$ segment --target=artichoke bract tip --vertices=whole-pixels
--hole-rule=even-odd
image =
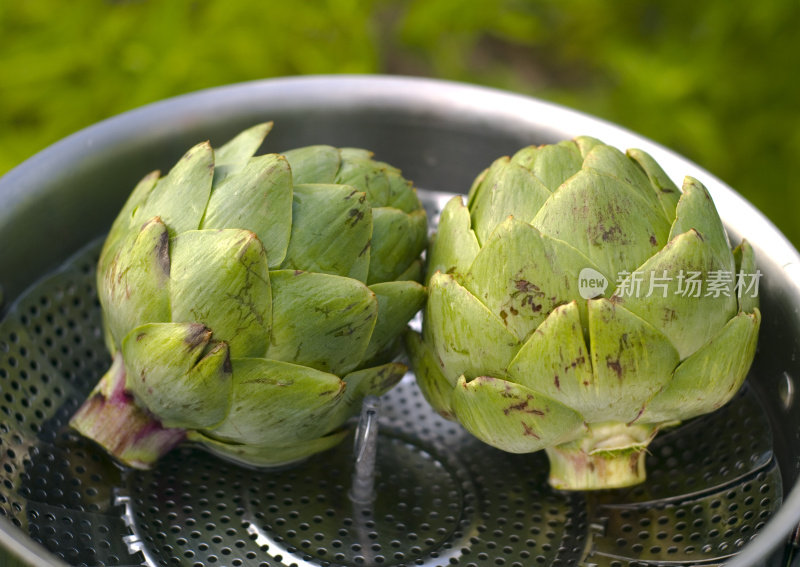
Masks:
[[[426,216],[412,184],[393,166],[374,160],[367,150],[316,145],[276,154],[255,155],[273,124],[269,121],[247,129],[217,149],[206,141],[190,148],[165,176],[151,172],[136,186],[114,222],[102,250],[97,273],[98,293],[113,364],[69,423],[78,431],[98,443],[121,462],[141,469],[151,466],[168,450],[187,440],[241,463],[256,466],[281,466],[325,450],[343,438],[346,420],[357,413],[363,397],[382,394],[399,381],[407,368],[393,361],[403,329],[425,300],[424,287],[408,278],[421,277],[419,257],[426,244]]]
[[[562,490],[587,490],[627,486],[644,481],[646,446],[662,427],[716,410],[732,398],[743,382],[754,357],[760,321],[758,306],[758,272],[752,249],[745,241],[733,251],[709,193],[700,181],[687,176],[680,191],[651,156],[637,149],[624,152],[584,135],[572,141],[523,148],[512,156],[495,160],[473,183],[466,201],[457,196],[446,204],[428,254],[428,298],[421,336],[409,335],[406,340],[422,393],[439,413],[458,422],[488,444],[513,452],[547,451],[551,465],[550,484]]]

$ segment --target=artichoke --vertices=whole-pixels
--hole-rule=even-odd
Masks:
[[[125,465],[146,469],[168,450],[185,440],[198,443],[214,453],[253,466],[283,466],[333,446],[345,437],[347,419],[357,411],[364,396],[383,394],[401,378],[407,367],[393,360],[408,322],[425,300],[420,255],[426,244],[426,216],[413,186],[395,168],[372,159],[367,150],[314,146],[253,157],[272,124],[251,127],[215,151],[206,141],[191,148],[164,178],[154,171],[137,185],[111,228],[98,263],[97,283],[107,345],[114,361],[70,423],[75,430],[94,440]]]
[[[587,136],[552,145],[524,148],[512,157],[499,158],[474,181],[465,207],[460,196],[448,201],[428,253],[428,296],[421,335],[408,333],[407,343],[421,392],[439,413],[460,423],[478,439],[508,452],[525,453],[546,449],[550,464],[550,484],[558,489],[583,490],[629,486],[644,480],[646,446],[661,428],[712,411],[726,403],[742,384],[755,353],[760,317],[753,280],[758,281],[753,250],[745,240],[733,251],[707,189],[697,180],[687,177],[680,192],[650,155],[636,149],[624,153]]]

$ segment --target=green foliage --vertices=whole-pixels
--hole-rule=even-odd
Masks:
[[[75,0],[0,1],[0,173],[67,134],[106,117],[152,101],[205,87],[273,76],[313,73],[396,73],[439,77],[495,86],[551,100],[604,117],[671,147],[719,176],[759,207],[798,245],[800,230],[795,218],[800,210],[800,172],[791,165],[800,152],[800,80],[797,53],[800,5],[793,1],[710,0],[703,3],[571,0],[485,0],[469,3],[453,0],[297,0],[290,2],[234,0]]]
[[[106,1],[101,0],[2,2],[0,8],[0,171],[5,171],[38,150],[72,132],[104,118],[162,98],[217,85],[281,75],[335,72],[377,72],[377,55],[372,48],[369,6],[360,0],[314,2],[314,6],[291,2],[252,2],[245,0],[205,1],[176,0]]]

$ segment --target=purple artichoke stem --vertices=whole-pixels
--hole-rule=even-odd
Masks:
[[[185,429],[166,428],[155,418],[136,404],[134,398],[125,388],[126,370],[121,354],[116,353],[112,365],[70,421],[70,426],[84,436],[99,444],[122,464],[139,469],[150,469],[158,459],[185,439],[186,433]]]

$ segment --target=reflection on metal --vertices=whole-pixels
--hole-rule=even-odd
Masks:
[[[352,485],[349,496],[356,506],[366,506],[375,500],[374,482],[375,478],[375,467],[377,451],[378,427],[378,413],[380,406],[379,398],[371,395],[366,397],[363,402],[362,409],[355,435],[354,454],[354,468]]]
[[[783,372],[779,384],[779,396],[785,410],[789,410],[793,408],[795,397],[795,387],[791,375],[787,372]]]

